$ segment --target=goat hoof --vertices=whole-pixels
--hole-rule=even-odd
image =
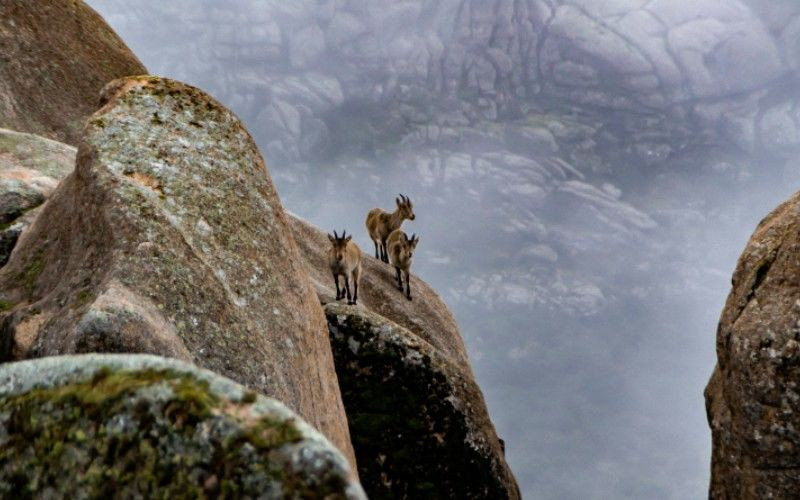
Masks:
[[[412,297],[408,295],[405,297],[410,301],[412,301]]]
[[[348,301],[348,305],[356,305],[356,302],[352,301]]]

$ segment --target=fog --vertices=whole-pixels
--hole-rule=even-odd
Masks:
[[[373,251],[362,222],[372,206],[391,208],[400,191],[413,199],[417,219],[406,228],[422,237],[414,270],[442,294],[456,316],[492,416],[526,498],[696,498],[706,496],[711,448],[702,392],[715,363],[715,330],[737,258],[758,221],[799,186],[800,116],[797,74],[800,62],[800,5],[788,0],[404,0],[177,0],[90,0],[152,72],[192,83],[211,93],[241,116],[262,149],[285,206],[325,229],[348,229],[366,251]]]

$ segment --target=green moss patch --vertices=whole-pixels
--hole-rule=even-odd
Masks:
[[[77,308],[85,306],[89,303],[94,299],[94,295],[91,291],[84,289],[77,293],[73,302],[73,307]]]
[[[33,256],[22,271],[17,275],[17,279],[24,288],[30,293],[32,293],[41,274],[45,267],[44,250],[38,250]]]

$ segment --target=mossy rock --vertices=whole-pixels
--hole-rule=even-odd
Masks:
[[[370,498],[520,498],[518,486],[505,460],[501,443],[488,416],[482,395],[467,368],[457,366],[427,343],[404,328],[364,309],[338,304],[325,305],[336,368],[357,460],[360,479]]]
[[[204,498],[364,498],[360,486],[353,480],[348,461],[321,435],[279,402],[256,394],[230,380],[183,362],[145,355],[84,355],[48,358],[2,365],[0,376],[0,496],[101,498],[114,497]]]
[[[139,76],[113,81],[104,88],[99,109],[86,123],[74,169],[53,191],[35,221],[25,232],[0,274],[0,299],[14,306],[0,313],[0,360],[14,360],[91,352],[156,354],[191,362],[242,383],[253,390],[282,401],[326,435],[351,459],[352,451],[326,331],[326,321],[298,252],[277,192],[254,140],[239,119],[228,109],[200,89],[166,78]]]

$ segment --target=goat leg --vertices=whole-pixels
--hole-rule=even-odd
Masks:
[[[339,280],[339,276],[338,274],[334,274],[334,278],[336,287],[336,299],[337,301],[341,299],[342,298],[342,294],[340,292]]]

